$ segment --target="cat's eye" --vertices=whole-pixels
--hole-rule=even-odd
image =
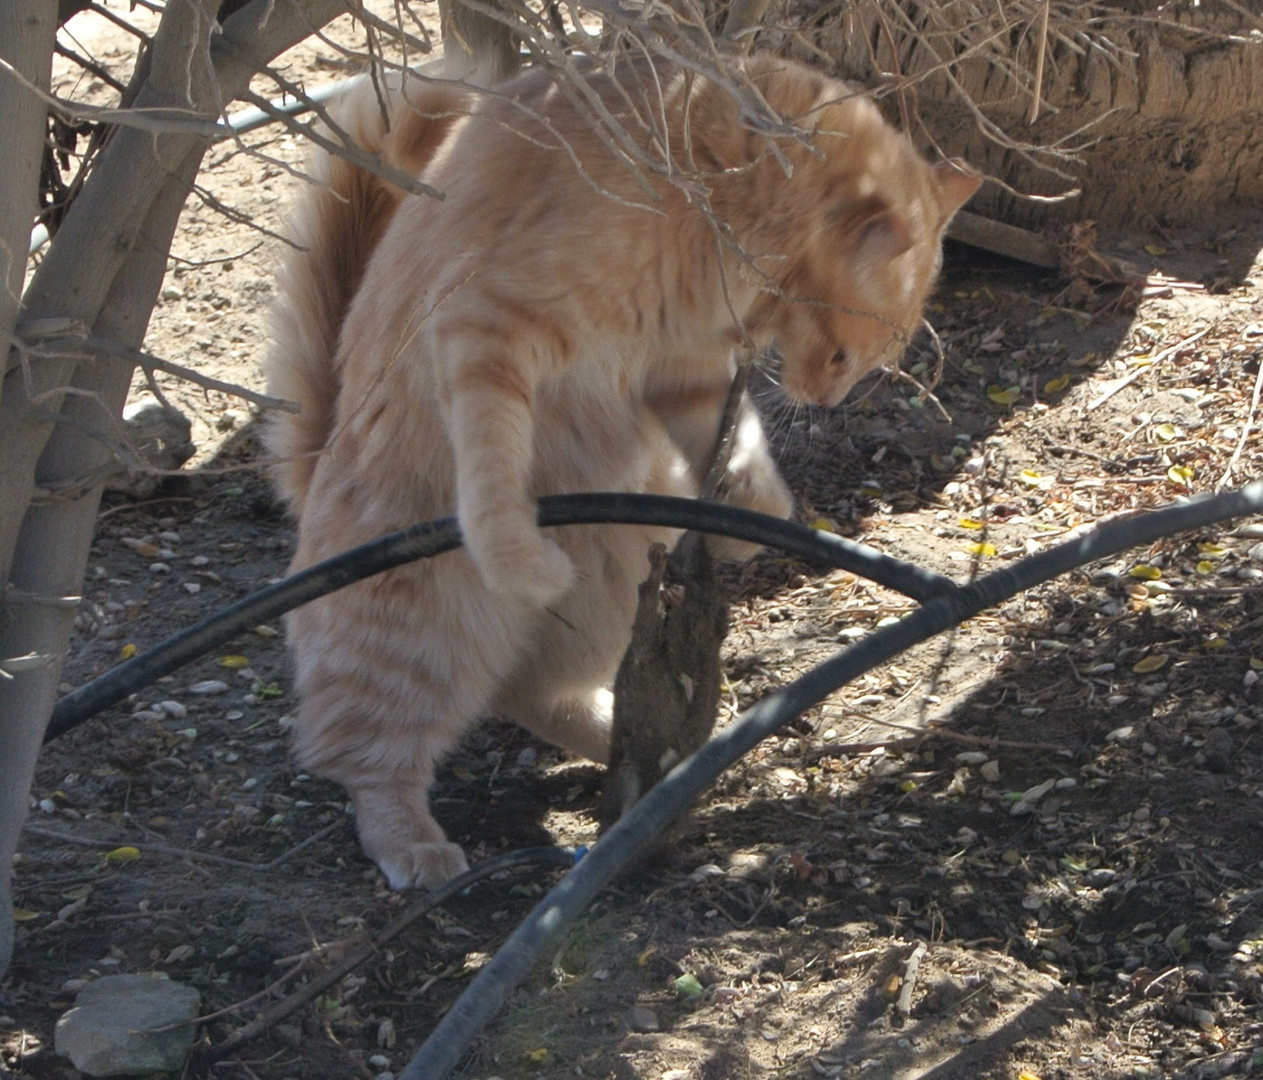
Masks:
[[[848,357],[846,349],[839,349],[832,355],[830,363],[834,366],[841,367],[847,363]]]

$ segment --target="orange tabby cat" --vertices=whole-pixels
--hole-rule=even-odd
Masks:
[[[289,259],[275,329],[270,391],[300,402],[303,413],[275,421],[270,447],[284,459],[279,485],[300,519],[295,571],[389,530],[456,512],[466,548],[400,568],[313,602],[291,615],[288,628],[302,701],[295,727],[298,762],[343,784],[354,802],[362,844],[395,887],[434,886],[466,868],[465,858],[430,815],[427,793],[436,765],[480,714],[497,713],[599,762],[609,753],[608,685],[628,640],[648,545],[675,538],[671,530],[630,525],[539,530],[533,500],[545,493],[615,490],[695,495],[712,445],[738,339],[779,343],[784,390],[795,400],[834,406],[863,375],[899,353],[915,327],[939,264],[941,230],[979,181],[954,163],[930,167],[847,86],[776,58],[743,60],[745,73],[771,106],[812,136],[778,139],[777,155],[739,120],[736,104],[720,87],[666,65],[620,64],[617,79],[593,73],[591,85],[633,136],[699,171],[709,189],[709,215],[679,187],[631,169],[591,128],[572,98],[536,71],[476,99],[457,88],[409,83],[410,108],[394,94],[389,135],[374,95],[365,89],[343,108],[342,118],[365,144],[447,193],[445,202],[406,197],[340,161],[323,161],[328,185],[301,208],[299,240],[308,250]],[[780,515],[791,505],[748,403],[729,476],[731,501]],[[651,114],[666,131],[652,134],[630,111],[658,93]]]

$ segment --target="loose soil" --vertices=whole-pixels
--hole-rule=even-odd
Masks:
[[[1167,540],[1041,586],[861,677],[752,753],[708,791],[653,864],[615,882],[472,1045],[459,1076],[711,1080],[753,1077],[987,1078],[1213,1077],[1263,1074],[1263,749],[1259,673],[1263,666],[1263,525],[1245,522]],[[768,403],[768,422],[805,520],[963,580],[1061,540],[1082,526],[1260,475],[1263,448],[1254,429],[1263,355],[1263,216],[1245,213],[1210,228],[1112,239],[1109,248],[1183,282],[1129,305],[1118,289],[1068,290],[1066,280],[953,249],[931,316],[946,356],[936,405],[905,380],[884,378],[830,414]],[[201,1046],[220,1041],[378,931],[417,898],[393,893],[358,849],[342,791],[294,770],[286,751],[287,712],[295,707],[281,626],[262,626],[47,747],[15,876],[21,921],[13,968],[3,987],[3,1067],[32,1080],[78,1075],[53,1049],[53,1027],[85,980],[113,972],[162,972],[203,992]],[[293,535],[260,474],[252,413],[239,399],[162,377],[168,396],[194,419],[199,469],[141,502],[114,496],[103,505],[66,681],[75,686],[284,574]],[[345,978],[205,1074],[266,1080],[377,1077],[399,1071],[470,979],[557,878],[556,870],[530,868],[504,874],[424,917]],[[728,573],[734,597],[720,724],[912,604],[865,581],[769,552]],[[489,719],[447,764],[433,795],[437,815],[474,860],[541,844],[594,844],[602,772]],[[215,377],[258,388],[275,242],[198,201],[188,207],[146,349]],[[203,181],[216,198],[272,230],[302,147],[273,128],[249,137],[274,163],[229,145],[214,152]],[[342,74],[342,60],[323,44],[291,65],[312,83]],[[904,367],[926,379],[936,354],[920,340]]]

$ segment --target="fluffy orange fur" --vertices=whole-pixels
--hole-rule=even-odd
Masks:
[[[445,202],[405,197],[343,162],[322,159],[327,184],[299,207],[298,240],[307,250],[288,259],[276,321],[270,391],[299,401],[303,412],[274,422],[270,448],[281,457],[280,488],[299,518],[295,570],[393,529],[456,512],[465,549],[394,570],[310,604],[291,615],[288,628],[302,700],[295,727],[299,763],[343,783],[355,804],[361,842],[395,887],[434,886],[464,869],[466,860],[430,815],[427,792],[435,765],[478,716],[495,712],[599,762],[609,753],[608,685],[628,640],[648,545],[675,539],[670,529],[629,526],[539,530],[533,500],[545,493],[614,490],[696,495],[732,373],[734,340],[775,341],[783,354],[782,387],[795,400],[834,406],[861,377],[900,352],[916,326],[939,263],[941,230],[979,182],[957,164],[930,166],[848,86],[779,59],[744,60],[744,72],[772,107],[809,135],[769,142],[745,127],[724,89],[671,67],[624,64],[591,84],[632,135],[688,167],[708,189],[707,197],[628,167],[544,73],[530,73],[477,100],[458,89],[427,84],[391,94],[390,129],[370,88],[342,106],[341,119],[363,143],[447,193]],[[766,512],[788,514],[791,504],[748,402],[729,476],[730,500]],[[649,103],[656,131],[632,114],[632,102]]]

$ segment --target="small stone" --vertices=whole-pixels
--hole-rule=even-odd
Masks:
[[[196,1033],[192,1021],[198,1014],[201,997],[197,990],[161,977],[141,975],[116,975],[99,978],[80,991],[74,1006],[58,1020],[55,1031],[55,1051],[70,1058],[76,1068],[94,1077],[181,1071]],[[180,1025],[161,1032],[150,1029],[163,1028]]]
[[[177,471],[194,453],[196,448],[191,439],[192,422],[178,410],[150,398],[129,404],[122,413],[129,446],[134,448],[140,461],[150,469],[134,472],[122,472],[106,482],[107,489],[124,493],[134,498],[150,498],[164,480],[164,476],[154,470]]]
[[[189,688],[190,692],[201,695],[214,695],[226,692],[230,689],[228,684],[220,680],[204,680],[193,684]]]
[[[653,1033],[661,1030],[657,1014],[652,1010],[642,1006],[635,1006],[628,1010],[624,1018],[630,1030],[636,1033]]]

